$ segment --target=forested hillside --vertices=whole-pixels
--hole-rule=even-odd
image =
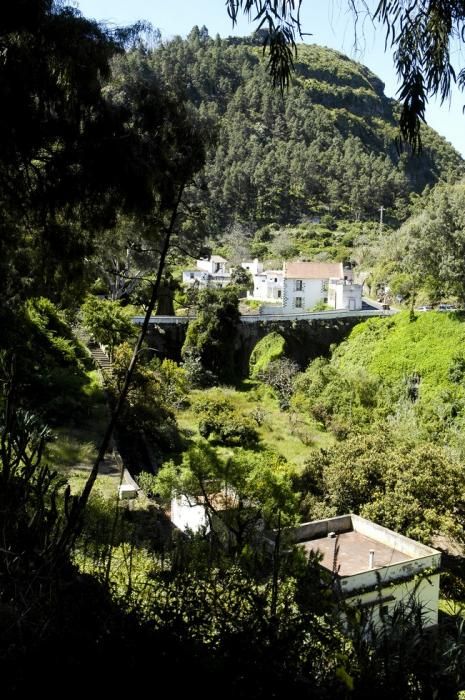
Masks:
[[[271,86],[258,39],[231,40],[211,39],[205,29],[194,28],[186,40],[179,38],[158,47],[150,58],[152,67],[187,91],[189,99],[209,125],[210,145],[203,183],[207,189],[203,201],[204,211],[213,236],[238,223],[254,229],[269,223],[291,224],[316,215],[328,214],[351,220],[379,218],[378,207],[385,206],[387,220],[396,223],[406,218],[410,192],[418,192],[441,177],[455,177],[465,171],[463,161],[448,143],[426,126],[422,132],[424,147],[422,154],[412,160],[406,152],[399,156],[395,142],[398,105],[384,96],[384,84],[365,67],[335,51],[314,45],[299,47],[291,89],[283,96]]]
[[[362,324],[340,348],[302,368],[278,332],[261,340],[254,349],[247,381],[237,376],[233,341],[240,321],[238,287],[181,291],[173,271],[202,248],[242,236],[256,254],[344,257],[363,228],[378,239],[378,206],[386,207],[386,222],[394,225],[409,216],[414,193],[441,177],[463,176],[463,161],[444,141],[425,129],[423,155],[414,161],[394,150],[396,106],[383,96],[381,82],[368,71],[335,52],[308,46],[300,49],[293,86],[284,97],[270,86],[258,40],[212,40],[204,30],[148,50],[138,27],[112,32],[59,0],[24,0],[0,6],[0,122],[0,287],[2,291],[0,358],[0,663],[5,697],[63,697],[64,692],[118,696],[176,687],[177,695],[191,693],[195,677],[203,698],[269,698],[452,698],[464,687],[465,645],[460,609],[430,634],[414,601],[394,607],[376,632],[370,614],[343,602],[332,574],[325,583],[316,557],[284,542],[269,552],[262,533],[307,519],[353,510],[429,543],[439,536],[462,545],[465,540],[463,443],[465,358],[461,315],[403,315]],[[180,354],[165,357],[147,332],[154,309],[172,314],[174,293],[194,313]],[[171,497],[180,495],[202,507],[212,526],[195,532],[176,529],[170,519]],[[443,222],[461,205],[458,199],[431,195],[427,211],[432,220],[436,201]],[[444,587],[459,602],[465,599],[461,572]],[[458,244],[448,258],[464,259]],[[133,319],[146,313],[140,329]],[[429,252],[437,229],[431,226]]]
[[[404,301],[413,304],[436,304],[446,299],[465,304],[465,278],[464,274],[465,232],[464,208],[465,204],[465,184],[461,181],[455,184],[441,183],[432,189],[427,188],[421,197],[415,199],[411,217],[394,233],[389,232],[370,243],[363,253],[363,266],[369,273],[368,282],[373,290],[388,285],[393,295],[400,294]]]

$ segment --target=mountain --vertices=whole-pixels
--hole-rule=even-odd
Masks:
[[[395,143],[399,105],[384,95],[384,84],[369,69],[336,51],[314,45],[299,45],[292,85],[284,95],[272,86],[258,38],[220,40],[210,38],[206,30],[195,27],[185,41],[178,37],[156,49],[149,58],[154,68],[168,81],[184,91],[207,127],[210,141],[209,158],[203,175],[206,194],[203,199],[206,220],[213,234],[239,224],[252,231],[271,223],[294,224],[325,214],[350,221],[378,219],[381,205],[386,209],[386,221],[397,224],[407,217],[410,192],[418,192],[442,178],[456,179],[465,173],[464,161],[451,145],[427,126],[422,129],[423,151],[419,157],[412,157],[406,152],[399,154]]]

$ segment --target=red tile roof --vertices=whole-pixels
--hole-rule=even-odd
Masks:
[[[309,262],[290,262],[285,264],[284,269],[284,277],[290,279],[325,279],[335,278],[339,279],[344,277],[343,264],[339,263]]]

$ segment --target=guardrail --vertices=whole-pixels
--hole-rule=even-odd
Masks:
[[[162,315],[160,316],[151,316],[149,323],[151,325],[182,325],[187,323],[195,318],[195,316],[174,316]],[[145,316],[134,316],[132,319],[133,323],[140,326],[144,323]]]
[[[361,317],[389,316],[398,313],[394,310],[336,310],[334,311],[329,311],[309,313],[279,314],[265,314],[241,315],[241,323],[273,322],[301,320],[325,320]],[[183,325],[194,319],[196,316],[168,316],[152,316],[150,319],[150,325]],[[137,325],[142,325],[145,316],[133,316],[133,323]]]
[[[261,321],[269,322],[270,321],[283,321],[306,320],[326,320],[359,317],[388,316],[395,314],[396,312],[392,310],[336,310],[334,311],[329,311],[309,313],[287,314],[271,314],[245,315],[241,316],[241,322],[246,323],[255,323]]]

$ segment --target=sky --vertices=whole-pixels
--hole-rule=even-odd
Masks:
[[[155,27],[160,29],[164,40],[176,35],[186,36],[194,25],[207,27],[211,36],[245,36],[251,33],[256,26],[243,15],[234,29],[226,10],[224,0],[68,0],[69,4],[76,6],[84,15],[112,25],[124,26],[141,19],[147,20]],[[348,10],[348,0],[303,0],[301,14],[303,31],[312,35],[305,37],[306,43],[315,43],[338,50],[365,65],[385,83],[385,92],[388,97],[395,97],[398,85],[391,53],[384,50],[384,30],[379,26],[374,29],[369,18],[360,18],[355,33],[353,17]],[[427,122],[451,143],[465,158],[465,114],[461,111],[465,101],[465,94],[454,89],[451,100],[441,105],[439,100],[432,99],[428,105],[426,115]],[[465,56],[461,57],[465,66]]]

